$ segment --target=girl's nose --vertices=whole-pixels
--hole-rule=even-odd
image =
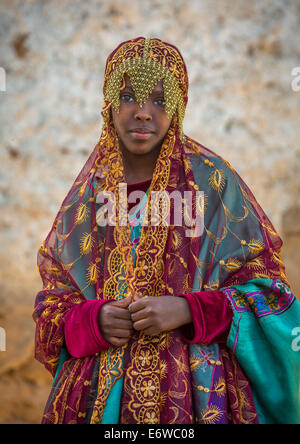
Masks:
[[[134,116],[135,119],[139,121],[150,121],[152,120],[151,111],[150,113],[149,98],[148,101],[141,107],[140,108],[139,104],[136,112]]]

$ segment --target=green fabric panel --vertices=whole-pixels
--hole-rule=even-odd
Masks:
[[[252,388],[260,423],[269,424],[296,424],[300,423],[300,401],[299,392],[300,370],[300,352],[293,350],[292,345],[293,338],[292,331],[300,322],[300,305],[296,299],[290,306],[281,314],[271,314],[259,317],[250,311],[239,312],[234,310],[234,317],[227,344],[234,352],[240,364],[249,378]],[[272,281],[259,279],[250,281],[245,284],[233,287],[245,294],[268,285]]]

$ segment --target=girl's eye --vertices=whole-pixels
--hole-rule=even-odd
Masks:
[[[120,98],[122,98],[120,99],[126,102],[130,102],[134,101],[134,97],[129,94],[122,94]]]
[[[155,105],[156,104],[160,106],[165,106],[165,102],[163,98],[159,98],[155,99],[154,103],[155,101]]]

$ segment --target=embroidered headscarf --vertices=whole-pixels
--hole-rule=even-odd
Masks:
[[[119,110],[120,101],[119,101],[121,85],[124,79],[124,73],[128,74],[135,94],[135,97],[140,106],[144,104],[159,81],[163,79],[165,110],[171,120],[175,113],[178,119],[178,124],[181,140],[184,141],[183,126],[183,120],[188,99],[187,95],[188,89],[188,79],[186,67],[183,59],[177,48],[158,39],[149,39],[139,38],[121,44],[110,56],[107,61],[105,73],[104,86],[105,110],[111,106],[117,111]],[[104,111],[105,120],[109,120],[109,115]]]
[[[52,229],[39,251],[38,263],[44,286],[36,301],[35,317],[37,324],[36,355],[54,375],[58,367],[64,344],[64,317],[69,309],[87,299],[117,299],[135,291],[142,296],[177,295],[192,291],[215,290],[256,277],[286,280],[280,254],[281,240],[249,190],[227,161],[183,134],[183,120],[188,90],[188,78],[184,61],[177,48],[158,39],[140,37],[122,43],[108,58],[105,71],[103,116],[104,124],[100,139],[64,201],[56,217]],[[196,344],[191,348],[182,340],[180,332],[176,330],[156,336],[148,336],[137,332],[127,345],[78,360],[67,358],[58,375],[44,415],[51,422],[86,422],[101,423],[106,402],[117,381],[123,380],[120,423],[182,423],[221,421],[226,417],[225,409],[215,405],[225,400],[224,374],[230,372],[233,387],[237,380],[242,381],[244,403],[241,397],[231,405],[237,422],[242,415],[246,422],[255,421],[255,412],[252,402],[250,386],[230,351],[223,352],[217,344],[210,346]],[[189,215],[185,217],[182,226],[171,224],[143,225],[134,265],[129,225],[120,213],[125,204],[119,196],[119,184],[125,183],[124,167],[117,137],[110,115],[110,107],[118,111],[120,90],[125,72],[129,75],[138,103],[143,104],[159,80],[163,80],[166,110],[172,121],[158,156],[149,192],[156,191],[171,193],[175,190],[181,193],[203,191],[205,219],[203,236],[186,237]],[[207,366],[209,374],[219,382],[218,396],[212,406],[205,391],[201,391],[201,412],[193,403],[195,387],[204,387],[202,367]],[[104,213],[97,197],[101,191],[115,194],[116,224],[103,224]],[[174,213],[173,200],[170,211]],[[150,219],[148,210],[144,217]]]

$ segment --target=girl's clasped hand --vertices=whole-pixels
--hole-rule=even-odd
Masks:
[[[118,301],[113,301],[104,305],[101,309],[99,315],[99,321],[100,329],[104,338],[110,343],[115,346],[121,346],[127,343],[135,331],[141,331],[147,335],[157,335],[163,332],[175,329],[192,322],[189,306],[185,298],[171,296],[168,295],[160,297],[154,296],[140,297],[136,292],[133,298],[130,295],[123,299]]]

